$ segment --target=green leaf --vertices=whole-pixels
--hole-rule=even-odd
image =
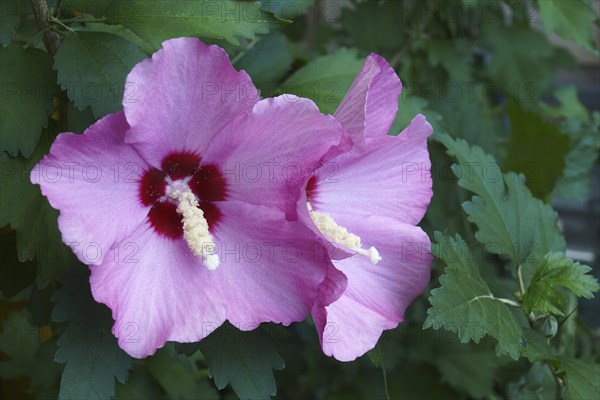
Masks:
[[[68,96],[81,111],[91,105],[95,117],[98,118],[121,109],[121,102],[124,90],[128,93],[135,93],[136,87],[124,88],[125,78],[134,65],[146,57],[144,53],[134,44],[120,37],[103,32],[73,31],[65,38],[56,54],[54,67],[58,72],[58,80],[62,89],[67,91]]]
[[[77,109],[73,103],[69,102],[67,106],[66,116],[67,122],[67,128],[69,132],[78,133],[82,133],[95,122],[96,118],[95,120],[90,106],[82,110]]]
[[[285,20],[291,20],[296,18],[305,13],[306,13],[307,9],[314,5],[315,0],[262,0],[260,2],[262,10],[272,13],[278,18]]]
[[[332,54],[317,58],[298,70],[284,82],[282,86],[283,92],[312,99],[319,107],[324,114],[333,114],[354,80],[362,65],[363,61],[358,58],[356,50],[341,49]]]
[[[189,371],[176,359],[170,355],[166,349],[161,349],[146,361],[146,365],[151,373],[164,389],[172,400],[193,400],[198,399],[215,400],[219,399],[219,395],[217,391],[211,384],[207,376],[196,369]]]
[[[542,22],[547,29],[556,33],[565,39],[571,40],[585,48],[592,51],[596,51],[593,40],[593,26],[596,19],[596,14],[591,5],[581,0],[561,0],[547,1],[541,0],[537,2],[539,7],[539,15]]]
[[[468,215],[468,220],[477,226],[476,239],[485,245],[488,252],[506,257],[516,265],[523,266],[523,278],[527,284],[536,265],[548,252],[565,251],[565,241],[558,228],[558,217],[556,212],[548,205],[532,196],[523,181],[523,176],[512,173],[502,174],[493,157],[485,154],[481,148],[469,145],[463,140],[456,140],[447,135],[438,135],[438,139],[448,148],[448,154],[457,158],[458,164],[451,166],[459,185],[475,194],[471,200],[463,203],[463,208]]]
[[[595,118],[593,122],[586,123],[576,119],[569,119],[562,124],[561,129],[571,138],[571,148],[565,159],[565,167],[563,175],[557,181],[554,194],[559,197],[566,199],[581,199],[585,197],[590,188],[590,177],[592,170],[598,159],[600,147],[600,114],[595,114]]]
[[[439,133],[442,131],[440,123],[442,119],[441,115],[427,107],[429,102],[415,95],[400,94],[398,101],[398,111],[394,121],[390,129],[389,134],[395,136],[399,134],[405,128],[406,128],[417,114],[423,114],[427,119],[427,120],[433,127],[434,132]]]
[[[212,0],[177,1],[163,0],[127,0],[116,2],[103,0],[95,7],[77,0],[70,0],[60,4],[62,8],[76,11],[88,7],[96,17],[104,18],[105,23],[122,25],[130,29],[153,47],[158,48],[163,41],[171,38],[183,36],[196,36],[217,39],[224,39],[233,44],[239,44],[238,37],[252,39],[259,33],[267,33],[270,25],[273,21],[273,17],[261,10],[259,2],[241,2],[229,0],[216,1]]]
[[[471,252],[468,246],[458,234],[455,238],[436,232],[435,239],[437,243],[432,246],[432,253],[446,263],[445,273],[440,278],[441,287],[432,290],[429,300],[432,306],[427,312],[428,316],[424,324],[424,328],[432,327],[436,330],[442,328],[457,333],[462,343],[474,342],[479,343],[484,336],[488,335],[497,340],[496,351],[498,355],[506,354],[517,360],[525,345],[522,328],[510,307],[500,299],[495,298],[471,257]]]
[[[132,363],[130,357],[118,347],[117,341],[111,332],[112,319],[110,311],[103,305],[96,303],[92,297],[89,282],[89,269],[82,265],[76,264],[57,279],[63,286],[54,294],[55,305],[53,311],[53,319],[58,322],[71,322],[57,342],[60,347],[55,356],[55,361],[66,364],[62,376],[59,399],[110,399],[115,393],[115,377],[122,383],[126,382]]]
[[[468,84],[459,92],[453,90],[451,82],[447,87],[447,95],[433,95],[429,100],[430,106],[443,117],[439,124],[444,130],[436,129],[434,133],[448,132],[454,137],[459,137],[474,145],[480,146],[487,152],[497,152],[497,140],[501,132],[501,120],[496,110],[492,108],[486,96],[486,86],[478,83]],[[405,93],[409,85],[405,83]]]
[[[458,390],[464,391],[472,398],[477,399],[490,398],[494,392],[494,385],[497,378],[498,370],[501,366],[508,364],[511,360],[506,357],[497,357],[494,352],[485,346],[479,345],[454,345],[447,343],[435,359],[435,363],[442,376],[442,381],[448,383]]]
[[[448,72],[450,80],[457,83],[462,84],[473,81],[472,74],[472,57],[471,50],[465,40],[449,39],[434,39],[427,41],[426,49],[428,53],[429,59],[432,66],[436,66],[441,65]]]
[[[84,27],[77,28],[80,30],[95,32],[102,32],[118,36],[128,41],[133,43],[141,49],[145,53],[149,55],[157,51],[160,48],[152,46],[132,31],[124,26],[120,25],[110,24],[91,22],[87,22]]]
[[[549,253],[538,265],[534,272],[529,286],[526,291],[523,301],[523,308],[526,313],[534,312],[545,313],[550,313],[561,316],[565,315],[564,307],[567,300],[565,295],[556,288],[561,287],[568,289],[578,297],[593,298],[593,292],[600,290],[597,280],[593,276],[588,274],[593,269],[567,258],[561,253]]]
[[[15,34],[15,28],[17,25],[20,13],[21,0],[3,0],[0,6],[0,44],[5,47],[10,43]]]
[[[577,90],[574,86],[559,88],[554,94],[560,106],[551,106],[547,104],[542,104],[542,109],[545,114],[551,117],[560,119],[564,121],[561,125],[561,131],[571,139],[571,148],[565,158],[565,166],[563,174],[558,180],[553,194],[564,199],[579,199],[584,198],[589,190],[589,182],[591,171],[598,158],[600,147],[600,114],[594,113],[592,119],[586,108],[579,100]]]
[[[500,24],[487,23],[482,25],[482,37],[483,45],[490,50],[492,58],[489,67],[489,73],[494,80],[502,85],[502,89],[508,90],[516,97],[517,101],[526,103],[537,102],[542,91],[552,83],[554,74],[554,65],[548,62],[553,53],[552,45],[543,34],[525,26],[515,25],[510,27],[506,27]]]
[[[245,70],[251,77],[253,82],[257,87],[272,91],[277,83],[281,80],[292,65],[292,57],[289,50],[286,37],[279,33],[266,36],[261,39],[234,64],[237,69]],[[271,96],[273,93],[263,93],[263,97]]]
[[[131,372],[128,380],[125,384],[117,383],[115,393],[114,400],[171,400],[163,391],[159,385],[150,375],[144,365],[138,364]]]
[[[518,382],[512,382],[508,384],[508,392],[510,400],[543,400],[556,398],[556,387],[557,383],[551,368],[547,364],[535,362],[524,377],[519,377]]]
[[[23,49],[19,44],[14,42],[6,47],[0,47],[0,62],[2,95],[0,101],[2,109],[0,116],[0,151],[5,151],[12,155],[17,155],[19,151],[26,157],[30,156],[34,150],[42,129],[48,126],[48,117],[54,109],[52,97],[56,89],[56,75],[52,69],[52,59],[48,53],[34,48]]]
[[[590,363],[578,360],[569,360],[561,360],[559,372],[566,373],[565,377],[566,389],[564,395],[565,400],[597,399],[600,398],[600,364],[596,363]]]
[[[557,118],[572,119],[577,119],[588,122],[590,121],[589,113],[583,104],[579,100],[577,89],[575,86],[565,86],[567,87],[562,87],[556,90],[554,94],[559,103],[558,107],[551,106],[546,104],[542,104],[542,109],[546,115]]]
[[[387,1],[385,2],[367,2],[356,5],[355,11],[345,7],[342,14],[342,27],[350,36],[355,45],[370,52],[381,52],[387,50],[392,50],[401,47],[404,25],[398,21],[404,10],[402,2],[394,1]]]
[[[70,249],[62,243],[57,224],[58,212],[51,207],[46,198],[42,195],[38,185],[33,185],[30,181],[30,174],[39,160],[48,152],[50,139],[45,132],[35,151],[28,160],[22,157],[11,157],[5,153],[0,154],[0,187],[2,194],[0,198],[0,227],[10,224],[11,228],[17,231],[17,248],[19,261],[23,262],[36,259],[38,267],[37,276],[37,285],[42,288],[49,284],[68,264],[74,257]],[[35,169],[33,174],[47,173],[51,172]]]
[[[563,173],[565,162],[565,156],[570,148],[570,139],[561,132],[556,124],[551,121],[545,121],[539,114],[524,109],[515,103],[509,103],[508,110],[512,131],[503,170],[523,173],[526,178],[526,184],[534,196],[543,199],[550,195],[558,179]]]
[[[241,400],[250,399],[266,399],[276,394],[276,386],[272,369],[282,370],[285,366],[284,361],[277,353],[269,335],[260,329],[250,332],[242,332],[226,324],[201,341],[199,347],[205,356],[216,385],[219,389],[223,389],[229,383]]]

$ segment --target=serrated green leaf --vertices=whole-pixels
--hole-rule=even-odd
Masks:
[[[89,284],[89,270],[84,265],[75,265],[59,277],[59,281],[63,286],[54,295],[55,306],[53,310],[53,318],[58,322],[71,321],[57,342],[60,347],[55,356],[55,362],[66,364],[61,380],[59,400],[83,399],[109,399],[115,394],[115,377],[122,383],[126,382],[132,363],[130,357],[118,347],[117,341],[111,332],[112,319],[110,311],[104,306],[93,301]]]
[[[523,177],[513,173],[502,174],[493,157],[485,154],[481,148],[469,145],[463,140],[456,140],[447,135],[438,135],[439,140],[448,148],[448,154],[457,158],[458,164],[452,165],[453,172],[458,178],[458,185],[476,194],[471,200],[463,203],[463,208],[468,215],[468,220],[479,228],[475,235],[478,241],[485,244],[488,252],[504,256],[513,262],[515,266],[522,265],[524,282],[528,283],[536,265],[548,252],[565,251],[565,241],[558,228],[558,215],[550,206],[535,198],[524,184]]]
[[[279,33],[266,36],[261,39],[234,64],[237,69],[245,70],[250,76],[255,85],[268,93],[263,93],[263,97],[267,97],[272,96],[272,92],[276,84],[281,80],[292,65],[292,58],[288,46],[286,37]]]
[[[153,47],[158,48],[163,41],[171,38],[183,36],[192,36],[219,39],[224,39],[233,44],[239,44],[238,38],[254,39],[257,34],[268,32],[270,25],[273,21],[273,17],[261,10],[259,2],[240,2],[229,0],[216,1],[210,0],[179,1],[161,0],[127,0],[116,2],[108,2],[104,0],[95,7],[89,6],[95,16],[102,18],[105,23],[122,25],[130,29]],[[85,9],[88,4],[74,0],[61,3],[61,7],[73,11],[77,11],[79,7]]]
[[[537,2],[539,7],[539,15],[543,24],[547,29],[556,33],[565,39],[572,40],[576,43],[589,50],[597,52],[592,39],[593,25],[597,18],[594,10],[591,5],[581,0],[557,0],[549,1],[541,0]]]
[[[467,245],[458,234],[455,238],[436,232],[435,239],[437,243],[432,246],[432,253],[446,263],[445,273],[440,279],[441,287],[432,290],[429,300],[432,306],[427,312],[428,316],[424,324],[424,328],[432,327],[437,330],[441,328],[457,333],[462,343],[468,343],[472,341],[478,344],[487,334],[497,340],[496,351],[498,355],[507,354],[516,360],[525,346],[523,331],[519,322],[507,304],[494,296],[471,258],[471,252]]]
[[[539,263],[534,272],[529,286],[526,291],[523,301],[523,308],[526,313],[534,312],[545,313],[550,313],[561,316],[565,315],[564,307],[567,299],[564,294],[557,290],[558,287],[566,288],[579,297],[589,298],[593,298],[593,292],[600,290],[597,280],[593,276],[588,274],[593,269],[567,258],[561,253],[550,253],[545,256],[543,260]]]
[[[205,356],[216,385],[221,390],[229,383],[241,400],[252,399],[268,399],[276,394],[276,386],[272,369],[282,370],[285,366],[283,359],[278,355],[270,338],[265,332],[259,329],[251,332],[238,331],[230,325],[226,324],[201,341],[199,347]]]
[[[508,110],[511,127],[511,135],[503,170],[523,173],[526,178],[526,184],[534,196],[543,199],[550,195],[557,181],[563,173],[565,165],[565,156],[570,148],[570,139],[561,132],[555,123],[543,120],[539,114],[524,109],[515,103],[509,103]]]
[[[274,14],[278,18],[285,20],[292,20],[306,13],[307,9],[314,5],[315,0],[261,0],[260,2],[262,10]]]
[[[62,243],[57,223],[58,212],[51,207],[46,198],[42,195],[38,185],[33,185],[30,181],[30,173],[37,163],[48,151],[50,145],[47,133],[45,133],[31,157],[27,159],[20,157],[11,157],[5,153],[0,154],[0,187],[2,194],[0,198],[0,227],[10,224],[11,228],[17,231],[17,248],[19,260],[23,262],[36,259],[38,267],[37,276],[37,285],[42,288],[46,286],[75,258],[70,249]],[[35,169],[35,174],[51,172]]]
[[[565,377],[566,389],[564,395],[565,400],[597,399],[600,398],[600,364],[596,363],[590,363],[579,360],[561,360],[559,371],[565,373]]]
[[[219,395],[217,391],[211,384],[207,376],[196,370],[189,371],[176,359],[169,355],[167,349],[161,349],[146,361],[146,365],[150,372],[164,389],[172,400],[193,400],[198,399],[215,400],[219,399]]]
[[[146,57],[144,53],[134,44],[120,37],[103,32],[73,31],[65,38],[55,56],[54,69],[58,70],[58,81],[69,97],[81,111],[90,105],[96,118],[121,110],[121,102],[123,95],[125,78],[134,65]]]
[[[2,95],[0,99],[0,103],[2,110],[0,114],[0,151],[5,151],[12,155],[21,154],[28,158],[33,152],[43,128],[48,127],[48,117],[54,109],[52,97],[56,89],[56,75],[52,69],[52,58],[47,52],[32,48],[24,49],[18,44],[14,42],[5,47],[0,47],[0,62]]]
[[[332,54],[317,58],[298,70],[282,84],[282,89],[284,93],[288,93],[312,99],[319,107],[324,114],[333,114],[354,80],[362,65],[363,61],[358,58],[356,50],[341,49]]]

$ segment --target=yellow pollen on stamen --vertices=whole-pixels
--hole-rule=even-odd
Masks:
[[[215,245],[213,238],[210,234],[207,220],[205,219],[203,211],[198,207],[199,203],[194,195],[189,188],[186,191],[174,190],[168,196],[178,201],[177,212],[182,215],[184,238],[195,256],[202,256],[205,267],[210,270],[214,270],[218,267],[220,263],[218,255],[214,253]]]
[[[312,220],[323,235],[332,242],[346,247],[354,251],[358,254],[369,258],[372,265],[376,265],[382,258],[375,247],[371,247],[367,250],[362,248],[362,242],[360,237],[348,231],[345,227],[338,225],[332,217],[328,214],[319,212],[313,209],[311,203],[306,203]]]

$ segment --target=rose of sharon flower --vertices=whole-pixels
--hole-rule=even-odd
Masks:
[[[303,181],[284,178],[285,166],[298,171],[314,170],[322,156],[341,141],[342,129],[333,117],[320,114],[314,102],[289,96],[259,101],[257,92],[246,72],[236,72],[222,48],[206,45],[196,39],[182,38],[165,41],[161,50],[135,66],[127,78],[126,87],[135,89],[124,101],[124,112],[108,115],[87,129],[83,134],[61,133],[32,176],[54,208],[60,210],[59,225],[63,241],[70,245],[80,260],[90,266],[92,294],[96,300],[109,306],[115,321],[113,332],[124,351],[137,358],[148,356],[167,341],[192,342],[203,338],[226,320],[247,331],[266,321],[288,324],[305,318],[311,308],[329,263],[311,231],[298,222],[286,222],[285,212],[294,212]],[[44,170],[58,170],[60,179],[44,179]]]
[[[402,86],[396,74],[384,59],[376,55],[367,57],[362,69],[334,115],[342,125],[347,137],[344,142],[352,145],[349,151],[335,157],[335,152],[327,153],[333,158],[314,173],[307,182],[306,189],[298,204],[299,219],[321,236],[322,240],[328,242],[329,256],[335,260],[320,288],[320,294],[311,312],[325,353],[341,361],[351,361],[373,348],[384,330],[395,328],[403,319],[406,308],[426,287],[430,278],[430,242],[426,234],[417,225],[424,215],[432,195],[432,187],[427,139],[432,132],[431,126],[422,115],[417,115],[406,129],[396,137],[387,136],[398,109],[398,99]]]

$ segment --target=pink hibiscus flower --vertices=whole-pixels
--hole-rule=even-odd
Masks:
[[[203,339],[227,319],[242,330],[254,329],[261,322],[289,323],[306,318],[330,263],[311,231],[298,222],[287,222],[285,213],[294,213],[304,174],[317,168],[323,155],[340,142],[343,130],[333,117],[320,114],[314,102],[290,96],[261,100],[247,73],[235,71],[221,47],[203,45],[198,39],[182,38],[165,41],[162,49],[136,66],[127,77],[124,111],[104,117],[81,134],[61,133],[46,156],[32,173],[32,181],[39,184],[53,207],[60,211],[59,226],[63,238],[81,261],[90,266],[92,294],[97,301],[110,306],[115,323],[112,331],[125,351],[138,359],[152,354],[167,341],[191,342]]]
[[[417,115],[406,129],[396,137],[387,136],[398,109],[398,97],[402,88],[401,82],[393,70],[384,59],[376,55],[367,57],[362,69],[335,114],[345,131],[347,143],[353,143],[351,150],[335,157],[335,152],[329,152],[330,161],[317,170],[306,183],[306,189],[298,204],[298,218],[329,244],[329,255],[335,261],[320,288],[320,295],[311,310],[324,353],[342,361],[351,361],[373,348],[384,330],[395,328],[403,319],[406,308],[426,287],[430,278],[430,242],[426,234],[417,225],[424,215],[432,195],[432,185],[427,140],[433,129],[423,115]]]

